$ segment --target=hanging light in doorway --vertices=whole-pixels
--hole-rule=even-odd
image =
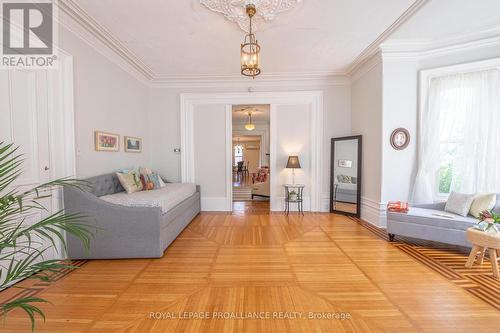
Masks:
[[[245,129],[249,131],[251,131],[255,129],[255,126],[252,121],[252,113],[250,112],[248,112],[249,119],[248,123],[245,124]]]

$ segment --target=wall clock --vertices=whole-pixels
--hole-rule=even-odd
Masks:
[[[406,148],[409,144],[410,140],[410,135],[408,130],[404,128],[396,128],[392,133],[390,138],[390,142],[392,147],[397,150],[402,150]]]

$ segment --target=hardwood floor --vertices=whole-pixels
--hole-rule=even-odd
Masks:
[[[111,260],[89,261],[80,268],[55,282],[38,295],[49,300],[51,304],[43,304],[47,317],[46,323],[38,322],[36,332],[497,332],[500,325],[500,311],[465,290],[352,219],[331,214],[284,215],[280,214],[227,214],[204,213],[198,216],[172,245],[161,259]],[[16,310],[0,326],[0,332],[29,332],[30,328],[25,315]],[[210,319],[185,319],[190,315],[200,315],[209,312]]]

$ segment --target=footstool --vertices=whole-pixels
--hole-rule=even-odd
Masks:
[[[500,279],[498,264],[498,259],[500,256],[500,234],[492,234],[471,228],[468,228],[466,232],[467,239],[473,244],[473,246],[465,266],[468,268],[472,267],[472,266],[476,259],[478,252],[479,256],[478,260],[479,264],[482,264],[484,257],[486,249],[488,249],[493,272],[493,275],[498,279]]]

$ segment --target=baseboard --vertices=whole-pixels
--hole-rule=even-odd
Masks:
[[[330,210],[330,193],[328,192],[323,192],[321,197],[320,204],[320,211],[323,212],[329,212]]]
[[[386,228],[386,221],[387,217],[386,213],[386,209],[387,203],[381,203],[365,197],[361,197],[361,219],[379,228]]]
[[[201,197],[201,211],[231,211],[232,209],[231,205],[231,201],[229,198],[225,197]]]

